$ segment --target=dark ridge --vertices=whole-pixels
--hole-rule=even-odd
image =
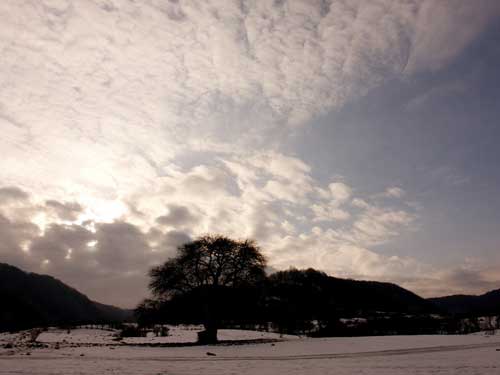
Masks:
[[[103,323],[122,322],[131,318],[133,312],[94,302],[82,293],[51,276],[25,272],[11,265],[0,263],[0,298],[2,305],[0,312],[0,331],[12,331],[44,326],[84,324],[89,323]]]
[[[433,298],[429,298],[428,300],[444,311],[450,314],[465,315],[500,315],[500,289],[497,289],[478,296],[474,295],[455,295]]]
[[[344,279],[333,277],[313,269],[306,270],[291,270],[278,272],[270,276],[269,292],[272,297],[280,301],[286,301],[285,305],[289,304],[311,310],[322,311],[344,317],[365,315],[379,312],[415,314],[432,313],[438,311],[434,305],[417,295],[393,283]]]

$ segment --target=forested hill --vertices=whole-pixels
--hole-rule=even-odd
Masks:
[[[413,293],[395,284],[390,283],[336,278],[312,269],[306,270],[291,270],[278,272],[270,276],[268,285],[270,300],[280,301],[283,306],[292,305],[299,309],[305,309],[314,315],[313,310],[343,316],[365,315],[382,312],[389,312],[411,314],[433,313],[437,310],[433,304]]]
[[[109,322],[119,322],[131,318],[133,312],[110,306],[96,303],[75,289],[50,276],[25,272],[8,264],[0,263],[0,299],[2,308],[0,310],[0,331],[22,329],[41,326],[86,323]]]
[[[269,275],[262,285],[252,288],[219,288],[212,298],[216,299],[213,309],[222,322],[271,322],[283,326],[289,331],[313,321],[319,321],[326,325],[333,324],[342,318],[377,318],[423,316],[438,312],[437,307],[430,302],[395,284],[371,281],[364,281],[336,278],[314,269],[298,270],[292,269],[285,271],[280,271]],[[184,323],[203,320],[203,310],[201,304],[203,295],[197,289],[191,292],[175,297],[170,301],[142,304],[137,311],[139,321],[150,322],[173,322]]]
[[[433,302],[426,300],[395,284],[370,281],[361,281],[331,277],[322,272],[311,269],[282,271],[269,275],[261,291],[231,292],[219,301],[220,316],[223,320],[230,321],[262,319],[266,321],[323,319],[368,316],[390,313],[411,314],[426,314],[438,311]],[[101,322],[115,322],[131,319],[132,312],[92,301],[86,296],[51,276],[28,273],[9,265],[0,263],[0,298],[2,305],[0,312],[0,330],[22,329],[39,326]],[[181,319],[198,320],[196,304],[199,299],[193,294],[194,299],[186,304],[173,303],[179,310],[170,304],[165,314],[162,312],[160,319],[167,318],[177,310]]]
[[[471,295],[456,295],[434,298],[430,298],[429,301],[433,303],[445,312],[452,314],[475,315],[500,315],[500,289],[494,290],[479,296]]]

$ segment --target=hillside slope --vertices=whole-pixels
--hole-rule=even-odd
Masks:
[[[500,314],[500,289],[494,290],[478,296],[472,295],[456,295],[427,299],[444,311],[453,314],[464,314],[466,315],[471,314],[476,315],[480,314],[491,315],[495,315]]]
[[[436,312],[435,306],[417,295],[395,284],[390,283],[336,278],[312,269],[306,270],[291,270],[278,272],[270,276],[270,282],[269,293],[273,300],[279,301],[287,308],[292,305],[294,309],[304,309],[313,312],[324,312],[328,315],[333,314],[343,316],[365,315],[379,312],[416,314]]]
[[[75,289],[50,276],[28,273],[7,264],[0,263],[0,299],[2,307],[0,311],[0,331],[23,329],[38,326],[69,324],[91,322],[101,322],[122,321],[131,317],[131,312],[114,307],[96,303]]]

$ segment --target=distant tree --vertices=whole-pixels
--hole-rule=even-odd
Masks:
[[[265,279],[265,272],[266,260],[255,242],[250,240],[237,241],[221,235],[206,235],[179,247],[176,256],[150,271],[150,289],[156,297],[167,301],[186,294],[195,293],[200,295],[204,315],[203,322],[205,330],[199,334],[199,343],[217,343],[218,318],[217,313],[217,295],[220,290],[231,288],[237,288],[255,284]]]
[[[161,302],[156,300],[150,299],[145,299],[136,307],[134,311],[134,315],[140,327],[150,327],[157,323],[158,319],[158,315],[161,308]]]

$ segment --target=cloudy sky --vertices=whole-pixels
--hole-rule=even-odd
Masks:
[[[481,292],[500,287],[500,128],[500,2],[493,0],[375,0],[225,0],[201,1],[165,0],[6,0],[0,2],[0,152],[0,260],[30,271],[54,275],[98,301],[131,307],[147,295],[147,269],[173,256],[177,246],[201,234],[214,233],[257,240],[273,269],[315,267],[336,276],[396,282],[424,296]]]

